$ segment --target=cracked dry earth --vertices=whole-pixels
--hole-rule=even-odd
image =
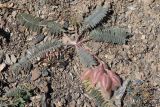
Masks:
[[[62,48],[60,51],[65,56],[61,57],[51,58],[39,62],[35,64],[31,72],[25,73],[23,72],[17,76],[18,80],[12,77],[11,66],[25,53],[28,48],[34,45],[32,39],[38,33],[25,29],[27,28],[20,24],[18,19],[16,18],[17,14],[25,12],[44,19],[56,20],[62,24],[67,21],[72,24],[67,28],[74,33],[76,30],[75,26],[71,26],[80,21],[85,17],[98,5],[102,4],[106,5],[111,3],[113,12],[109,18],[105,20],[103,24],[110,27],[114,26],[129,29],[127,30],[133,34],[126,45],[117,45],[106,43],[88,42],[86,45],[106,63],[114,71],[124,80],[131,77],[131,81],[127,87],[123,100],[122,98],[123,107],[160,107],[160,57],[160,0],[20,0],[0,0],[0,75],[0,106],[9,104],[12,99],[3,97],[10,89],[22,85],[34,90],[34,94],[29,102],[25,103],[25,107],[97,107],[96,102],[84,92],[84,90],[79,79],[79,75],[82,71],[81,66],[76,55],[71,54],[73,50],[71,49],[64,52]],[[43,44],[45,41],[53,39],[53,36],[43,30],[44,39],[38,44]],[[5,33],[5,35],[10,35],[10,39],[2,37],[5,31],[10,33]],[[47,93],[47,97],[45,101],[43,101],[44,93]],[[8,5],[1,5],[6,4]]]

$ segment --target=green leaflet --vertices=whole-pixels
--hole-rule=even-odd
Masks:
[[[13,97],[18,99],[19,98],[24,98],[22,99],[27,100],[31,97],[31,93],[26,89],[22,88],[18,86],[16,89],[12,89],[8,92],[7,92],[5,96],[8,97]]]
[[[90,14],[92,15],[89,15],[86,19],[85,17],[84,23],[84,27],[89,28],[93,28],[106,16],[107,12],[109,9],[105,8],[101,7],[103,6],[99,6]]]
[[[30,29],[34,31],[40,32],[41,31],[43,27],[45,27],[53,34],[57,35],[61,33],[62,32],[62,28],[61,28],[60,24],[59,24],[55,22],[50,20],[48,21],[46,21],[38,17],[35,17],[29,14],[23,13],[22,13],[18,15],[18,19],[20,20],[22,24],[25,24],[23,25]]]
[[[93,56],[83,48],[82,47],[78,47],[80,48],[77,48],[77,53],[79,57],[80,61],[82,64],[84,66],[88,68],[93,66],[98,64],[97,63],[97,62]]]
[[[22,70],[26,71],[30,71],[32,66],[32,64],[26,57],[22,57],[19,61],[19,62],[14,64],[11,69],[12,69],[15,76],[17,76]]]
[[[17,87],[16,89],[12,89],[4,95],[7,97],[13,97],[13,101],[12,104],[13,102],[12,106],[15,106],[18,107],[16,106],[20,107],[24,107],[24,106],[27,100],[28,102],[29,98],[30,100],[31,94],[27,89],[20,88],[22,87]]]
[[[29,49],[28,50],[28,54],[27,52],[26,58],[32,62],[35,60],[36,60],[37,57],[41,57],[40,58],[44,56],[46,56],[44,55],[50,51],[54,51],[56,49],[61,47],[62,45],[63,44],[59,41],[57,40],[53,40],[48,42],[47,42],[41,45],[37,45]]]
[[[85,90],[91,97],[95,99],[95,101],[98,106],[99,107],[108,107],[108,101],[104,98],[99,90],[94,88],[94,87],[90,85],[92,84],[88,81],[86,80],[82,82],[84,83],[83,84],[85,88]]]
[[[42,24],[42,19],[38,17],[35,17],[29,14],[23,13],[21,14],[20,15],[19,13],[18,18],[21,22],[23,24],[28,28],[33,30],[34,31],[38,31],[39,32],[45,25]]]
[[[50,20],[51,21],[47,21],[47,25],[46,23],[48,29],[51,33],[56,35],[60,34],[63,30],[59,24],[55,22]]]
[[[129,33],[123,29],[119,28],[106,28],[102,29],[96,29],[92,31],[91,30],[90,36],[92,39],[98,42],[107,42],[121,44],[125,44],[127,40],[127,36],[129,36]]]
[[[50,51],[54,51],[54,50],[59,48],[63,45],[60,41],[56,40],[52,40],[52,41],[47,42],[41,45],[37,45],[29,49],[28,50],[26,56],[21,58],[18,63],[14,64],[12,68],[13,71],[15,72],[23,70],[25,71],[29,71],[31,69],[29,68],[31,63],[33,63],[36,59],[37,57],[41,57],[39,58],[46,56],[44,55]],[[17,72],[16,74],[18,74]]]

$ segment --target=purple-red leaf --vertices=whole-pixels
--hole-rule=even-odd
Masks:
[[[104,73],[101,77],[100,81],[100,85],[102,89],[103,91],[104,89],[104,92],[111,90],[112,83],[111,79],[108,75]]]
[[[106,96],[110,97],[111,93],[111,91],[113,91],[120,86],[121,86],[121,82],[120,77],[113,72],[109,70],[105,69],[105,65],[102,61],[98,66],[90,68],[85,70],[86,71],[82,73],[81,80],[89,80],[93,86],[94,87],[99,88],[101,91],[103,95],[103,96],[107,97]]]
[[[114,90],[121,86],[121,81],[120,77],[110,70],[107,70],[107,72],[110,77],[112,81],[112,90]]]

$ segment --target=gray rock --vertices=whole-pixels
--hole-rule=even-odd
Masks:
[[[80,95],[79,93],[75,93],[75,99],[77,99],[81,96]]]
[[[6,64],[11,65],[12,63],[12,62],[8,54],[5,55],[6,61],[5,59]]]
[[[4,63],[0,64],[0,72],[7,66],[5,65],[7,64]]]
[[[17,59],[12,53],[11,57],[11,61],[14,63],[16,63]]]
[[[65,29],[68,29],[69,25],[69,22],[70,21],[66,20],[63,25],[64,30]]]
[[[83,103],[80,98],[79,100],[78,98],[77,102],[77,106],[82,107]]]
[[[71,103],[70,101],[69,107],[76,107],[76,101],[74,99]]]
[[[41,73],[42,71],[42,76],[45,77],[49,75],[49,72],[47,68],[46,68],[42,69]]]
[[[31,73],[32,74],[31,79],[32,81],[37,80],[41,75],[41,71],[40,73],[39,69],[35,68],[37,69],[32,70]]]

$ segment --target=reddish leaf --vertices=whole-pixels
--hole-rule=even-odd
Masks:
[[[100,63],[100,64],[98,68],[99,71],[104,72],[105,72],[105,68],[103,63]]]
[[[112,81],[112,90],[114,90],[120,86],[121,86],[121,82],[120,77],[110,70],[107,70],[107,72]]]
[[[92,83],[90,84],[94,86],[92,87],[95,87],[101,90],[101,94],[106,98],[110,98],[111,96],[112,91],[113,91],[120,86],[121,86],[121,82],[120,77],[113,72],[107,69],[105,69],[106,67],[105,68],[105,63],[103,62],[99,62],[101,63],[97,66],[86,70],[84,71],[86,72],[82,73],[81,80],[88,80]]]
[[[100,71],[99,68],[101,66],[99,66],[94,69],[93,70],[94,73],[93,74],[92,82],[94,86],[97,84],[103,74],[103,71]]]
[[[112,85],[112,81],[110,77],[106,74],[104,73],[101,77],[100,81],[100,85],[102,89],[102,90],[107,91],[109,91],[110,90]]]

